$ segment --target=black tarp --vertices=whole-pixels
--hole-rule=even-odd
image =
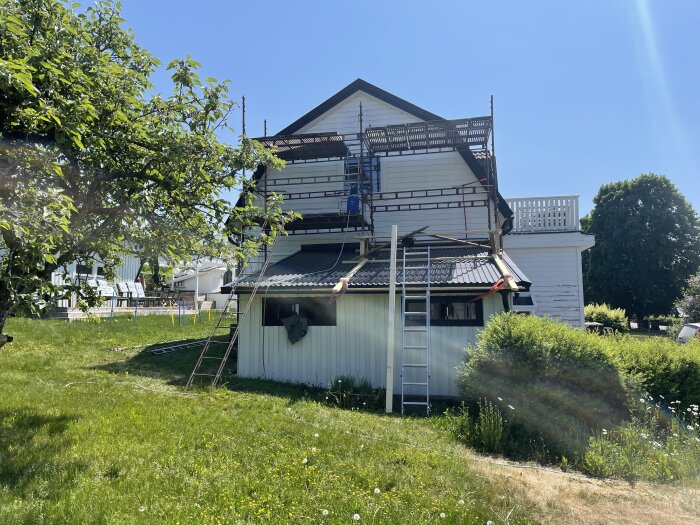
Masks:
[[[306,317],[301,317],[296,313],[294,313],[289,316],[280,319],[288,334],[288,339],[291,344],[294,344],[303,338],[308,333],[308,321]]]

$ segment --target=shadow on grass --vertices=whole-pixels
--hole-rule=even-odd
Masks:
[[[147,346],[139,353],[127,359],[113,362],[95,367],[95,369],[102,370],[113,373],[123,373],[163,379],[173,385],[184,386],[196,363],[203,348],[203,344],[184,346],[174,351],[162,354],[152,354],[153,351],[171,346],[195,343],[203,339],[187,339],[166,344],[156,344]],[[211,348],[207,355],[214,357],[222,357],[226,347],[227,336],[217,337],[218,344]],[[236,363],[234,356],[230,356],[226,364],[223,376],[224,380],[234,375]],[[201,370],[205,373],[213,373],[220,364],[220,360],[212,360]]]
[[[192,371],[202,350],[203,345],[182,348],[176,351],[163,354],[155,354],[151,352],[167,345],[160,344],[145,347],[142,352],[127,359],[95,367],[96,369],[114,373],[128,373],[132,375],[163,379],[172,385],[183,387]],[[252,393],[283,398],[291,405],[301,400],[309,400],[335,406],[333,397],[328,390],[323,388],[261,379],[243,378],[235,375],[236,367],[235,355],[229,357],[219,384],[230,391]],[[226,349],[227,336],[220,336],[217,340],[224,343],[214,347],[207,353],[211,356],[221,357]],[[199,377],[193,386],[197,389],[206,389],[211,383],[211,377]],[[213,359],[200,371],[213,374],[220,364],[219,360]],[[170,345],[193,343],[199,339],[190,339],[170,343]]]
[[[257,394],[284,398],[290,406],[302,400],[318,402],[325,405],[348,410],[383,413],[385,395],[381,393],[381,399],[371,399],[377,395],[368,396],[364,393],[348,393],[344,398],[334,389],[282,382],[271,380],[238,377],[235,373],[236,369],[235,356],[230,356],[222,375],[220,385],[230,391]],[[204,345],[186,347],[164,354],[155,354],[151,352],[167,345],[160,344],[145,347],[143,351],[127,359],[96,367],[96,369],[103,370],[113,373],[128,373],[132,375],[163,379],[171,385],[183,387],[192,371]],[[442,400],[431,398],[431,414],[442,414],[447,407],[454,406],[455,400]],[[221,357],[226,347],[227,336],[222,336],[216,339],[223,343],[211,349],[208,355]],[[202,390],[208,388],[211,383],[211,377],[198,377],[193,388]],[[213,374],[221,361],[212,359],[208,367],[203,367],[202,372]],[[407,415],[425,416],[425,408],[421,410],[408,410]],[[171,345],[179,345],[199,341],[197,338],[168,343]],[[396,410],[400,410],[400,397],[395,395],[394,406]],[[367,403],[363,404],[367,396]]]
[[[77,421],[77,417],[68,415],[54,416],[39,414],[27,409],[0,411],[0,486],[5,486],[16,492],[21,496],[32,490],[32,484],[36,481],[44,493],[55,495],[69,490],[78,474],[88,468],[85,463],[73,461],[62,461],[58,459],[59,453],[70,445],[70,440],[64,435],[70,424]]]

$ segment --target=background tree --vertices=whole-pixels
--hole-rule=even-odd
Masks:
[[[668,178],[653,174],[645,174],[633,179],[602,185],[594,200],[594,209],[581,222],[583,232],[596,235],[596,243],[584,260],[584,282],[587,301],[605,303],[630,311],[640,322],[647,314],[668,314],[690,278],[700,265],[700,221],[697,214]]]
[[[234,258],[243,261],[277,236],[290,216],[281,211],[279,197],[273,195],[268,202],[266,217],[248,197],[244,207],[234,210],[222,192],[241,186],[243,170],[263,165],[279,168],[282,163],[257,142],[231,135],[236,148],[219,138],[233,131],[226,125],[236,103],[228,98],[228,84],[211,79],[200,80],[196,72],[199,65],[189,58],[169,63],[174,89],[168,97],[148,94],[152,87],[149,78],[159,62],[135,43],[132,33],[123,29],[119,7],[104,1],[82,12],[74,12],[57,0],[0,0],[0,335],[9,313],[38,313],[69,293],[78,292],[83,306],[97,303],[98,297],[72,283],[51,284],[52,273],[72,262],[104,261],[107,276],[111,275],[123,254],[135,251],[137,246],[147,247],[151,258],[161,250],[172,258],[186,259],[212,239],[226,239],[233,224],[244,230],[264,222],[258,234],[248,235],[240,247],[227,247]]]
[[[688,285],[685,289],[682,298],[676,303],[676,307],[682,311],[688,318],[688,321],[693,322],[700,322],[700,272],[690,279]]]

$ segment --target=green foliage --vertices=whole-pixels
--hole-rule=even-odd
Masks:
[[[643,408],[632,420],[614,429],[609,430],[605,429],[598,435],[591,438],[589,447],[582,462],[584,471],[596,477],[613,478],[620,478],[633,482],[638,480],[661,481],[672,481],[700,478],[700,426],[696,404],[694,412],[688,412],[684,420],[674,416],[669,420],[663,416],[658,407],[652,405]]]
[[[325,399],[326,403],[331,405],[354,410],[382,410],[385,405],[385,389],[373,387],[370,381],[366,379],[357,379],[351,376],[343,375],[334,378],[326,392]]]
[[[181,386],[199,354],[196,348],[155,357],[130,347],[171,339],[198,339],[212,328],[206,322],[172,327],[169,317],[149,316],[132,321],[124,319],[98,325],[12,318],[7,325],[19,338],[0,355],[0,524],[61,523],[169,524],[262,523],[268,524],[353,523],[352,516],[359,513],[361,523],[432,523],[483,525],[489,520],[499,523],[510,513],[508,524],[537,523],[535,505],[523,495],[509,490],[501,477],[486,477],[475,467],[471,456],[424,418],[401,418],[362,411],[344,411],[304,397],[300,386],[239,378],[228,381],[228,388],[182,390]]]
[[[582,457],[590,436],[601,427],[611,427],[620,423],[627,415],[627,404],[631,394],[606,352],[604,338],[575,329],[550,319],[508,313],[492,318],[480,335],[476,346],[468,348],[466,360],[458,372],[458,380],[463,397],[469,402],[483,397],[509,411],[509,421],[520,434],[518,441],[523,442],[541,440],[551,459],[566,456],[572,458]]]
[[[691,341],[682,346],[670,338],[658,337],[627,337],[605,338],[605,351],[621,372],[635,378],[643,390],[657,399],[663,398],[666,402],[679,401],[685,407],[700,401],[700,341]]]
[[[696,213],[667,177],[652,174],[646,174],[633,179],[603,185],[594,199],[594,210],[581,221],[583,232],[596,235],[596,243],[585,259],[584,281],[587,299],[623,308],[639,320],[650,314],[665,314],[670,312],[689,276],[696,272],[700,264],[700,221]]]
[[[497,405],[487,400],[478,400],[477,405],[477,416],[473,419],[464,403],[455,410],[447,410],[445,414],[448,421],[447,425],[450,430],[457,440],[478,450],[484,452],[497,454],[503,452],[503,448],[508,437],[509,427]]]
[[[690,278],[685,289],[684,288],[683,296],[676,304],[676,308],[680,309],[686,315],[689,322],[700,322],[700,272]]]
[[[51,273],[73,261],[103,260],[108,278],[119,260],[118,254],[137,252],[147,261],[162,255],[172,260],[187,259],[194,253],[246,261],[264,243],[272,243],[292,216],[281,211],[281,197],[273,195],[269,200],[266,214],[250,197],[235,211],[222,193],[241,186],[244,171],[263,165],[278,169],[283,164],[258,143],[244,137],[236,138],[227,123],[237,104],[228,97],[228,83],[198,77],[198,63],[188,57],[168,63],[173,85],[171,95],[151,94],[150,77],[160,62],[137,44],[131,32],[124,29],[119,5],[101,1],[83,11],[74,11],[58,0],[0,1],[0,331],[9,312],[40,313],[49,303],[71,292],[79,293],[86,307],[99,299],[72,283],[50,284]],[[227,236],[249,231],[239,248],[228,244]],[[221,140],[227,134],[236,147]]]
[[[459,372],[460,387],[467,402],[484,396],[501,409],[479,402],[478,419],[472,418],[464,404],[460,410],[448,414],[449,428],[458,440],[483,451],[498,451],[512,457],[564,464],[595,476],[665,481],[700,477],[700,423],[698,419],[698,401],[700,397],[700,340],[680,345],[666,338],[623,335],[600,337],[547,319],[504,314],[492,319],[480,336],[476,347],[467,349],[467,360]],[[483,440],[484,427],[497,439],[497,447]],[[506,411],[509,418],[498,424],[501,411]],[[488,424],[479,424],[483,413]],[[662,417],[662,410],[671,417]]]
[[[585,306],[584,311],[585,320],[588,322],[597,322],[602,324],[606,327],[611,327],[616,332],[627,332],[629,329],[629,322],[627,318],[625,310],[621,308],[612,308],[606,304],[597,304],[593,303]]]

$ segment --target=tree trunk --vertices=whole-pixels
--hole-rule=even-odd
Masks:
[[[637,311],[636,313],[635,311],[635,316],[637,323],[638,330],[644,330],[648,329],[648,325],[645,321],[644,319],[645,317],[645,313],[641,311]]]
[[[0,283],[0,348],[7,342],[8,342],[7,338],[4,334],[4,326],[10,312],[10,301],[9,294],[4,287],[1,286],[2,283]]]

